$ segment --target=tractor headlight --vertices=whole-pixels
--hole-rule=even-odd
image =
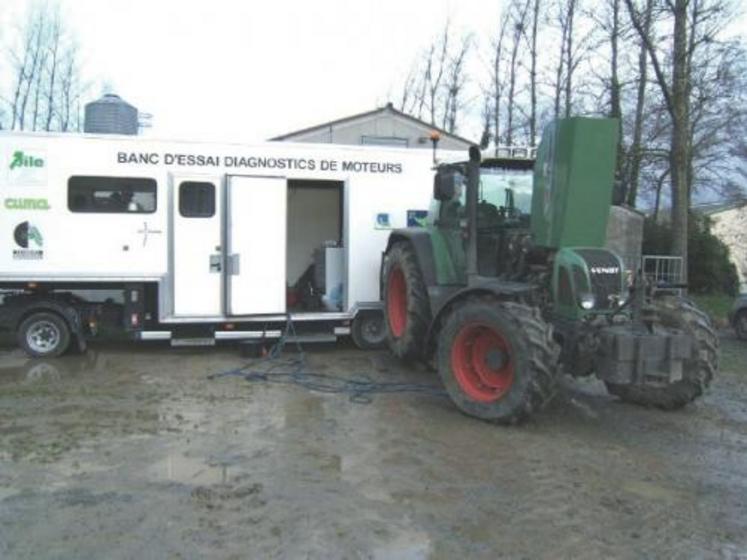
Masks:
[[[591,293],[580,293],[578,299],[580,307],[585,310],[589,310],[593,309],[596,303],[595,296]]]

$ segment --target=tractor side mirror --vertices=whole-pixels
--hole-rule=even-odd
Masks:
[[[441,201],[447,201],[453,199],[458,191],[458,187],[463,179],[462,174],[453,169],[438,169],[434,178],[434,188],[433,195],[436,200]]]

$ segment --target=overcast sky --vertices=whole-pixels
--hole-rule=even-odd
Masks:
[[[60,0],[65,21],[76,33],[82,50],[84,75],[93,82],[91,97],[98,97],[103,83],[144,112],[153,113],[154,136],[255,141],[379,106],[397,96],[398,86],[418,51],[427,45],[449,16],[455,26],[485,37],[496,27],[501,7],[501,0],[208,0]],[[5,35],[24,13],[29,0],[1,0],[0,31]]]

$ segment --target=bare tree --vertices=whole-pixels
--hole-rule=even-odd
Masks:
[[[671,178],[671,217],[673,233],[672,253],[682,256],[686,271],[688,254],[687,247],[688,218],[694,181],[694,139],[699,122],[693,119],[693,105],[694,77],[705,62],[702,55],[707,59],[709,49],[705,47],[712,43],[729,16],[728,3],[722,0],[668,0],[660,6],[661,12],[672,27],[671,38],[665,42],[657,39],[652,28],[646,29],[645,12],[631,0],[624,0],[630,19],[646,50],[670,120],[669,174]]]
[[[16,44],[9,49],[9,57],[13,73],[11,95],[5,99],[11,116],[10,128],[20,130],[69,130],[77,127],[80,97],[85,89],[79,77],[78,59],[75,53],[75,42],[65,27],[58,6],[38,1],[30,5],[25,23],[18,31]]]
[[[529,37],[530,71],[530,101],[529,130],[529,143],[533,148],[536,144],[537,118],[537,57],[538,53],[537,46],[541,0],[534,0],[533,4],[531,33]]]
[[[512,20],[511,23],[513,28],[509,67],[509,86],[507,100],[507,126],[505,140],[507,145],[513,144],[514,136],[514,119],[516,100],[517,67],[519,50],[521,45],[531,0],[515,0],[511,5]]]
[[[471,35],[465,35],[461,38],[461,42],[454,53],[450,54],[444,93],[445,103],[442,128],[452,133],[456,132],[458,123],[458,116],[463,104],[463,92],[466,81],[465,62],[470,49],[471,41]]]
[[[565,23],[567,27],[567,31],[565,34],[566,41],[564,46],[565,58],[565,105],[564,116],[569,117],[571,113],[571,109],[573,85],[573,75],[578,62],[574,54],[574,21],[576,10],[577,0],[566,0]]]
[[[463,96],[467,75],[465,69],[472,42],[471,36],[466,34],[460,35],[457,41],[452,39],[451,24],[447,21],[439,35],[418,58],[413,65],[405,80],[401,97],[401,109],[422,119],[426,116],[433,126],[440,126],[450,132],[454,132],[458,125],[459,116],[464,103]]]
[[[497,37],[494,42],[494,51],[492,73],[493,105],[494,131],[494,137],[496,145],[498,144],[501,132],[501,107],[503,95],[503,90],[501,66],[504,55],[504,42],[509,21],[509,15],[508,11],[504,11],[501,17]]]
[[[643,146],[642,147],[643,120],[646,98],[646,89],[648,77],[648,65],[646,48],[644,41],[639,41],[637,90],[632,138],[626,172],[626,203],[632,207],[636,207],[638,193]],[[651,26],[653,0],[646,0],[644,10],[642,26],[644,34],[649,35]]]

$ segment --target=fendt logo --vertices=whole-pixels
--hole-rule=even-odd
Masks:
[[[10,170],[21,168],[40,168],[44,167],[44,159],[40,157],[28,154],[21,150],[16,150],[13,154],[10,164]]]
[[[592,274],[606,274],[610,275],[615,274],[619,274],[621,268],[617,267],[605,267],[598,266],[589,268]]]

